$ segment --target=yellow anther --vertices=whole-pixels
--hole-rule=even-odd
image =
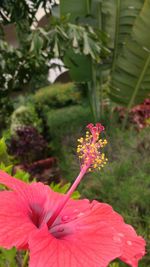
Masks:
[[[77,148],[77,152],[81,161],[81,167],[83,167],[86,165],[90,165],[90,167],[89,171],[92,171],[92,169],[96,169],[96,168],[100,170],[104,166],[108,160],[109,159],[105,159],[105,157],[104,153],[102,153],[101,154],[100,149],[107,144],[107,140],[106,139],[102,140],[103,139],[98,140],[99,134],[100,133],[95,133],[95,131],[94,130],[94,135],[87,131],[86,133],[86,137],[84,138],[82,137],[78,139],[79,144],[78,144]]]
[[[83,139],[84,140],[82,137],[77,140],[77,141],[81,143],[83,143]]]
[[[101,155],[102,161],[105,157],[105,154],[103,152]]]

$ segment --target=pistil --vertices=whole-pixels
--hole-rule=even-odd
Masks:
[[[98,170],[106,164],[107,160],[105,157],[104,153],[101,153],[100,150],[103,146],[107,144],[106,140],[99,139],[99,135],[104,129],[104,127],[99,123],[98,122],[95,126],[92,124],[90,124],[86,127],[89,129],[91,133],[87,132],[86,131],[86,136],[85,138],[81,137],[82,138],[78,139],[79,144],[77,148],[77,153],[79,154],[79,158],[81,162],[81,170],[79,174],[69,190],[64,197],[64,199],[62,203],[60,203],[58,207],[47,222],[48,227],[51,227],[54,223],[56,219],[60,214],[67,202],[70,198],[72,194],[76,189],[79,184],[86,173],[87,172],[97,168]]]

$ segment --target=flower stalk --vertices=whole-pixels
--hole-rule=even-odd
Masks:
[[[58,207],[58,209],[56,209],[56,210],[52,215],[47,224],[49,228],[53,223],[54,223],[56,219],[59,215],[62,210],[70,198],[73,193],[76,189],[79,184],[89,168],[90,165],[85,165],[81,170],[75,181],[70,188],[66,194],[64,200]]]

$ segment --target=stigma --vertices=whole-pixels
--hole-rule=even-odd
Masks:
[[[81,169],[85,166],[89,166],[89,169],[87,170],[92,171],[93,169],[97,169],[99,170],[103,167],[104,167],[106,163],[108,160],[105,156],[105,154],[101,152],[101,148],[102,148],[107,144],[107,140],[106,139],[102,140],[100,137],[100,134],[103,130],[104,132],[104,125],[103,127],[100,123],[96,123],[96,125],[93,125],[91,122],[88,126],[87,124],[88,131],[86,132],[86,136],[84,137],[79,138],[78,141],[77,151],[81,164]]]

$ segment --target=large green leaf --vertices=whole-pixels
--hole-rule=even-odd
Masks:
[[[125,41],[126,37],[130,35],[132,28],[133,25],[136,18],[139,14],[143,5],[144,1],[145,0],[109,0],[107,1],[103,1],[102,4],[102,9],[103,17],[102,19],[103,23],[103,27],[102,29],[109,34],[110,38],[109,47],[113,49],[114,50],[113,63],[113,69],[114,69],[117,57],[120,52],[120,49],[123,45]]]
[[[91,80],[92,78],[92,68],[91,59],[89,56],[85,56],[81,54],[76,54],[70,49],[69,48],[64,58],[65,67],[66,66],[68,67],[70,71],[70,75],[72,79],[73,80],[77,82],[86,82]]]
[[[70,16],[69,18],[70,22],[74,22],[79,18],[87,15],[88,11],[88,2],[90,1],[86,0],[60,0],[60,13],[61,15],[65,15],[69,14]]]
[[[150,38],[149,34],[150,24],[150,0],[146,0],[140,13],[135,22],[131,33],[130,38],[127,38],[126,42],[116,62],[115,68],[114,72],[112,76],[111,87],[111,91],[110,95],[112,99],[116,102],[126,105],[129,109],[134,105],[141,102],[146,97],[147,97],[150,92]]]
[[[108,44],[109,48],[114,48],[115,31],[116,12],[116,0],[109,0],[107,1],[103,1],[102,4],[102,30],[108,34],[109,38],[110,39]]]

